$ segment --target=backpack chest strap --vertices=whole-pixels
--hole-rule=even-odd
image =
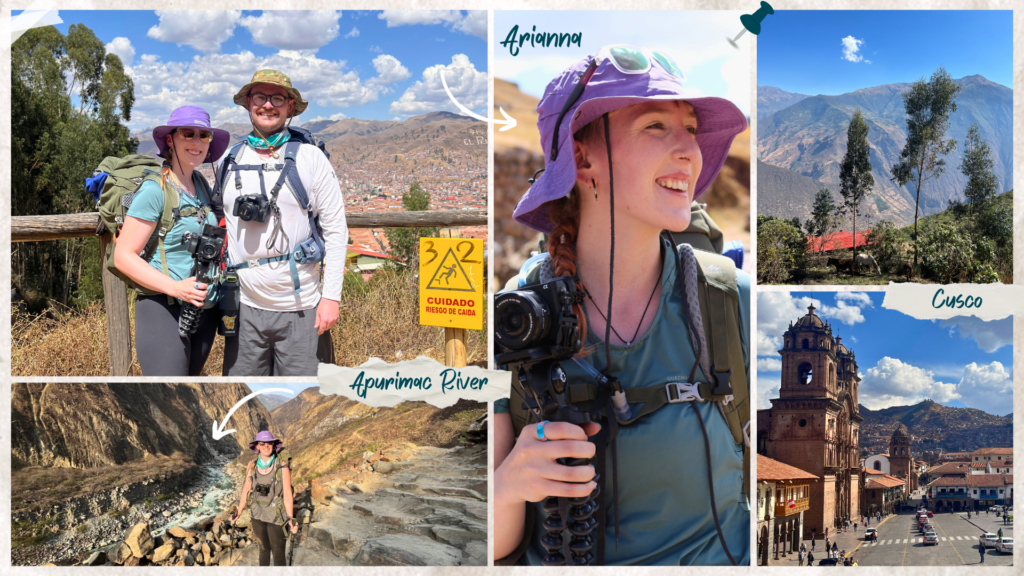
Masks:
[[[236,264],[228,263],[228,272],[246,269],[254,269],[272,263],[285,261],[289,262],[289,267],[294,289],[297,293],[301,293],[301,286],[299,280],[295,254],[290,253],[273,257],[246,260],[246,261]]]
[[[624,388],[627,404],[643,404],[638,410],[634,409],[632,418],[625,421],[619,421],[619,425],[628,425],[643,417],[656,411],[666,405],[692,401],[719,401],[724,399],[713,394],[713,386],[705,383],[692,383],[670,382],[664,385],[660,385],[644,387]],[[574,404],[596,401],[601,388],[591,383],[575,383],[568,385],[567,400]]]

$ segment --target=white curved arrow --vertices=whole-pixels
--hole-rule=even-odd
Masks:
[[[498,130],[505,131],[515,127],[517,125],[517,121],[506,113],[499,106],[499,111],[505,119],[505,121],[484,117],[474,113],[456,100],[446,83],[443,67],[439,75],[443,86],[447,94],[452,101],[463,113],[479,120],[495,124],[495,125],[502,124],[506,125]]]
[[[223,430],[227,423],[236,410],[250,400],[261,394],[271,392],[280,392],[290,394],[296,394],[293,390],[281,388],[266,388],[254,392],[246,396],[232,407],[227,414],[222,422],[219,425],[216,420],[213,421],[212,430],[212,435],[214,440],[218,440],[225,436],[235,433],[236,429]]]

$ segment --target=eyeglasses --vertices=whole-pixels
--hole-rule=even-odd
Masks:
[[[672,59],[660,52],[623,44],[602,47],[583,74],[580,80],[570,94],[557,119],[553,134],[552,148],[550,157],[551,161],[555,161],[557,156],[559,128],[565,115],[580,98],[584,89],[589,82],[599,64],[605,60],[609,60],[618,71],[625,74],[641,74],[650,72],[653,62],[656,62],[671,75],[675,77],[681,82],[685,81],[685,77]]]
[[[273,443],[260,441],[261,442],[257,442],[257,446],[259,447],[268,446],[273,446]]]
[[[213,133],[205,130],[199,131],[191,129],[177,129],[177,132],[184,140],[189,141],[193,140],[197,134],[201,142],[208,143],[212,141]]]
[[[263,106],[269,99],[273,107],[282,107],[288,99],[285,96],[277,94],[270,96],[260,93],[253,93],[248,96],[256,106]]]

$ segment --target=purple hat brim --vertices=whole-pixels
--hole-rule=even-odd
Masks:
[[[573,66],[550,83],[545,96],[538,105],[539,124],[546,167],[515,208],[513,216],[516,221],[535,230],[550,234],[555,228],[550,216],[550,202],[568,195],[577,179],[573,133],[605,113],[643,102],[663,100],[685,100],[694,108],[698,121],[697,141],[703,157],[703,166],[695,188],[694,200],[710,188],[726,160],[734,138],[747,128],[746,116],[731,102],[719,97],[688,97],[684,95],[678,82],[650,81],[647,87],[649,94],[645,96],[615,95],[621,88],[615,84],[628,84],[636,80],[614,76],[606,81],[600,77],[614,73],[607,62],[599,66],[579,101],[563,119],[556,162],[550,162],[550,134],[544,134],[545,130],[553,133],[555,116],[573,86],[565,82],[566,73],[578,74],[585,68],[588,58]],[[593,86],[597,94],[611,92],[611,95],[588,97],[586,90]]]
[[[158,148],[158,157],[167,158],[167,151],[166,136],[178,128],[189,128],[199,130],[211,130],[213,133],[213,139],[209,147],[208,153],[203,162],[204,163],[210,163],[220,159],[227,149],[230,143],[230,133],[224,130],[216,128],[205,128],[192,125],[175,126],[171,125],[165,125],[154,128],[152,135],[155,142]]]
[[[256,447],[259,442],[273,442],[275,445],[274,450],[276,454],[282,445],[282,441],[274,437],[272,433],[268,431],[261,431],[250,444],[249,447],[252,452],[258,452]]]

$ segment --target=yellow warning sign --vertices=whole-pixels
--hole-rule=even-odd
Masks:
[[[483,330],[483,285],[484,263],[482,239],[443,238],[420,238],[419,293],[420,324],[423,325]]]

